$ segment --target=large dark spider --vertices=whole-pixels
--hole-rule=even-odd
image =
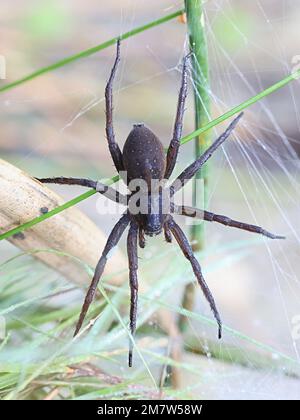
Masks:
[[[75,336],[79,331],[96,291],[98,283],[103,273],[109,252],[116,246],[127,226],[130,225],[127,240],[127,247],[129,266],[129,275],[131,295],[130,316],[130,330],[133,337],[136,329],[138,290],[138,280],[137,276],[138,264],[138,243],[141,248],[145,248],[145,235],[153,236],[159,234],[164,230],[166,242],[171,242],[174,236],[185,257],[189,260],[197,280],[218,324],[218,337],[221,338],[222,324],[215,302],[202,274],[200,265],[193,253],[191,245],[182,230],[172,217],[172,213],[193,217],[261,234],[269,238],[278,239],[284,237],[275,235],[257,226],[236,221],[224,216],[186,206],[179,206],[174,204],[172,198],[197,172],[228,137],[243,114],[240,114],[234,119],[223,134],[193,163],[187,167],[169,187],[151,182],[155,180],[161,181],[169,179],[175,166],[180,143],[185,102],[187,94],[187,64],[188,56],[184,58],[181,86],[179,95],[173,135],[168,149],[167,156],[165,156],[163,145],[153,132],[142,124],[135,124],[125,143],[122,153],[115,139],[113,123],[112,85],[120,58],[120,41],[118,41],[115,61],[105,90],[106,108],[106,132],[110,153],[117,171],[123,176],[125,172],[127,176],[126,182],[131,194],[124,195],[97,181],[85,179],[59,177],[38,179],[40,182],[83,186],[93,188],[115,202],[127,205],[127,209],[110,234],[100,259],[96,267],[94,275],[86,296],[75,331]],[[131,186],[133,180],[144,180],[147,188],[141,192]],[[133,211],[133,203],[138,203],[141,209],[143,203],[147,211]],[[129,351],[129,366],[132,366],[132,342]],[[167,189],[167,207],[164,193]],[[136,201],[136,194],[140,195]]]

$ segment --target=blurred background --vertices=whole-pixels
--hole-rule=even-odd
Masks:
[[[184,384],[192,398],[259,399],[300,398],[298,382],[300,339],[297,328],[300,322],[299,249],[300,220],[299,215],[299,162],[300,144],[299,81],[294,82],[247,109],[242,126],[237,133],[211,161],[209,210],[240,220],[258,224],[273,232],[287,235],[286,241],[269,241],[244,232],[211,224],[206,229],[206,249],[199,257],[208,283],[214,295],[224,322],[232,331],[226,330],[222,342],[216,342],[216,328],[189,318],[184,363],[192,367],[183,371]],[[115,47],[110,47],[100,52],[40,77],[0,96],[1,115],[0,156],[33,176],[80,176],[95,179],[110,178],[115,172],[108,150],[104,133],[104,88],[115,56]],[[262,0],[254,2],[242,2],[235,0],[206,0],[204,6],[210,64],[212,117],[216,117],[288,75],[300,63],[299,32],[300,8],[298,2],[287,0]],[[1,5],[0,52],[6,59],[6,80],[1,80],[0,87],[53,62],[105,41],[130,29],[182,8],[183,2],[129,0],[104,2],[75,0],[4,0]],[[133,123],[143,121],[156,133],[167,147],[172,131],[180,80],[182,58],[187,51],[186,25],[178,18],[122,42],[122,60],[115,84],[114,101],[115,131],[119,144],[123,145]],[[190,268],[174,245],[167,245],[162,239],[150,238],[144,251],[140,251],[140,283],[144,278],[155,291],[157,281],[167,277],[169,285],[164,299],[171,305],[180,305],[185,283],[193,278]],[[78,206],[107,234],[119,215],[101,215],[102,198],[94,196]],[[193,141],[180,148],[177,173],[194,159]],[[194,131],[193,95],[191,85],[185,117],[184,134]],[[3,240],[0,245],[0,263],[18,254],[18,249]],[[194,313],[211,317],[208,306],[197,289]],[[80,188],[52,187],[67,200],[82,192]],[[253,351],[266,356],[268,362],[258,368],[253,356]],[[157,327],[151,321],[147,334],[151,337]],[[222,131],[224,125],[213,131],[213,137]],[[188,233],[190,228],[183,218],[182,223]],[[141,301],[139,312],[143,313],[144,305]],[[81,302],[82,294],[73,298]],[[120,363],[127,364],[124,354]],[[120,249],[126,248],[124,238]],[[0,274],[7,274],[2,267]]]

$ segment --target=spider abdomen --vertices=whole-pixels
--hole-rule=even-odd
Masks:
[[[123,162],[124,168],[127,173],[127,184],[134,180],[141,179],[145,180],[147,182],[149,190],[151,190],[151,180],[162,180],[164,177],[165,169],[166,165],[165,156],[163,145],[153,132],[142,124],[136,124],[127,138],[123,150]]]

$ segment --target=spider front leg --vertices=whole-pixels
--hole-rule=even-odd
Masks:
[[[212,311],[217,322],[218,326],[218,337],[221,338],[222,332],[222,324],[221,319],[219,314],[213,297],[206,283],[202,273],[200,265],[198,261],[195,257],[192,248],[187,239],[184,233],[180,227],[179,227],[171,216],[168,222],[167,221],[168,226],[175,238],[182,251],[185,256],[190,262],[194,273],[205,297],[209,303]]]
[[[130,219],[129,215],[126,212],[121,218],[114,227],[107,240],[104,250],[98,263],[96,267],[94,275],[85,298],[84,303],[82,307],[79,319],[77,323],[75,331],[74,336],[76,336],[80,330],[87,312],[96,292],[97,286],[102,275],[106,264],[108,255],[111,250],[116,246],[129,223]]]
[[[170,143],[167,154],[166,165],[166,169],[164,177],[166,179],[168,179],[172,173],[176,163],[177,158],[180,145],[180,140],[182,132],[183,122],[183,118],[185,107],[185,103],[187,95],[187,78],[188,74],[187,65],[190,54],[184,58],[181,85],[179,93],[176,116],[173,133],[173,137]]]
[[[226,130],[221,134],[203,154],[183,171],[172,184],[170,188],[171,195],[173,195],[185,185],[199,170],[207,161],[213,154],[224,142],[229,136],[236,126],[243,115],[242,111],[230,124]]]
[[[271,239],[285,239],[285,237],[280,235],[276,235],[266,230],[259,226],[237,221],[223,215],[214,214],[214,213],[197,209],[192,207],[186,206],[175,206],[173,211],[177,214],[200,219],[207,221],[220,223],[226,226],[241,229],[250,232],[260,234],[267,237]]]
[[[63,177],[54,177],[50,178],[34,178],[42,183],[51,183],[65,185],[76,185],[80,186],[87,187],[94,189],[98,192],[111,200],[124,205],[128,204],[127,196],[120,193],[114,189],[104,184],[99,181],[95,181],[88,179],[81,178]]]
[[[124,167],[123,162],[122,153],[118,145],[115,140],[115,137],[113,125],[113,93],[112,95],[113,87],[113,83],[117,69],[120,58],[120,39],[117,42],[117,49],[115,61],[107,84],[105,90],[106,115],[106,134],[108,142],[110,153],[117,171],[124,171]]]
[[[129,356],[128,361],[129,367],[132,367],[133,350],[133,346],[132,339],[134,337],[136,329],[137,310],[138,292],[138,280],[137,276],[138,264],[138,256],[137,252],[138,238],[139,226],[134,222],[132,222],[129,231],[127,241],[127,247],[129,267],[129,276],[131,296],[130,303],[130,331],[132,336],[130,340],[129,352]]]

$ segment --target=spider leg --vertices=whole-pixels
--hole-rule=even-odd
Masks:
[[[42,183],[51,183],[69,185],[77,185],[94,189],[98,192],[102,194],[111,200],[124,205],[127,205],[128,201],[127,196],[120,193],[114,189],[104,184],[99,181],[95,181],[88,179],[79,178],[63,177],[55,177],[51,178],[34,178]]]
[[[187,65],[190,54],[188,54],[183,61],[183,67],[181,83],[178,100],[177,109],[174,127],[173,133],[173,137],[170,143],[167,154],[166,162],[166,169],[164,177],[166,179],[168,179],[172,173],[176,163],[177,158],[180,145],[180,140],[182,132],[183,122],[183,117],[185,109],[185,103],[187,95],[187,75],[188,77]]]
[[[105,89],[106,114],[106,134],[108,142],[110,153],[117,171],[119,172],[124,170],[121,150],[115,140],[115,137],[113,125],[113,95],[112,90],[114,78],[117,70],[118,64],[120,60],[120,38],[117,42],[117,48],[115,61],[111,71],[111,73]]]
[[[175,206],[174,209],[176,214],[185,215],[183,216],[193,217],[207,221],[220,223],[226,226],[233,227],[247,231],[263,235],[271,239],[285,239],[285,237],[280,235],[276,235],[262,228],[262,227],[234,220],[226,216],[222,215],[215,214],[211,212],[200,210],[192,207],[186,206]]]
[[[74,336],[76,336],[80,330],[87,312],[96,292],[97,286],[102,275],[106,264],[109,252],[116,246],[120,239],[124,231],[129,223],[130,219],[129,215],[126,212],[121,218],[114,227],[110,234],[108,238],[104,249],[100,259],[96,267],[95,272],[84,301],[81,311],[79,319],[77,323],[75,331]]]
[[[212,311],[217,322],[218,326],[218,337],[221,338],[222,332],[222,324],[221,319],[219,314],[213,297],[206,283],[202,273],[200,265],[198,261],[195,257],[193,253],[192,248],[187,239],[184,233],[181,229],[176,223],[172,217],[167,223],[177,242],[186,258],[190,261],[193,270],[199,284],[205,297],[209,303]]]
[[[171,243],[172,241],[172,235],[169,227],[167,223],[164,226],[164,234],[166,242]]]
[[[143,229],[141,228],[139,228],[139,247],[141,248],[145,248],[146,243],[145,239],[145,235]]]
[[[92,181],[94,180],[80,178],[64,177],[53,177],[49,178],[34,178],[37,180],[42,183],[51,183],[69,185],[77,185],[91,188],[96,189],[97,181]]]
[[[177,178],[172,184],[170,188],[172,196],[185,185],[197,172],[229,136],[239,121],[243,114],[244,113],[240,113],[230,124],[228,127],[212,144],[199,158],[185,169]]]
[[[135,222],[131,222],[127,240],[127,247],[129,266],[129,277],[131,294],[130,305],[130,331],[132,336],[134,337],[136,328],[137,311],[138,291],[138,280],[137,276],[138,264],[137,245],[138,237],[138,226]],[[129,352],[128,365],[132,368],[133,348],[133,344],[130,339]]]

